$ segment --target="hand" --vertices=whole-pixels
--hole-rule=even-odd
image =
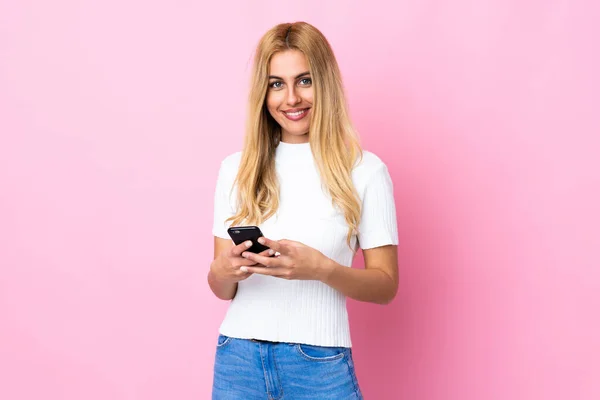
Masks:
[[[269,257],[248,252],[243,252],[242,257],[261,265],[259,266],[245,266],[240,269],[249,273],[255,273],[273,276],[285,279],[314,280],[319,280],[324,281],[329,271],[328,265],[331,260],[317,250],[299,242],[287,240],[274,241],[263,237],[258,239],[260,243],[279,253],[279,256],[273,257]]]
[[[235,283],[248,278],[253,273],[246,271],[240,270],[241,267],[248,266],[262,267],[257,262],[241,257],[242,252],[243,252],[253,245],[251,241],[247,241],[222,252],[211,264],[211,271],[217,280]],[[274,250],[269,249],[260,253],[260,255],[266,258],[274,254]]]

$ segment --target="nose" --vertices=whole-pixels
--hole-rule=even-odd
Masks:
[[[297,104],[301,101],[301,99],[298,95],[294,86],[290,86],[292,87],[288,90],[287,97],[286,102],[287,100],[288,105],[293,106]]]

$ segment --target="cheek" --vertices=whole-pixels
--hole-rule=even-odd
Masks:
[[[313,88],[311,87],[312,88],[307,88],[303,94],[303,99],[307,102],[311,104],[313,103]]]
[[[279,103],[278,99],[276,95],[272,93],[268,93],[266,99],[266,104],[267,108],[271,115],[275,118],[276,116]]]

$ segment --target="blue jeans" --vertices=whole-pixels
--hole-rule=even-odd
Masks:
[[[343,347],[325,347],[302,344],[273,342],[233,338],[219,334],[215,359],[212,400],[323,400],[327,399],[344,400],[363,400],[355,373],[351,349]]]

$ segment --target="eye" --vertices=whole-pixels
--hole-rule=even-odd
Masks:
[[[302,78],[299,82],[300,84],[304,86],[308,86],[312,84],[312,79],[310,78]]]
[[[283,83],[284,82],[279,81],[275,81],[269,84],[269,86],[270,88],[275,89],[280,89],[282,87]]]

